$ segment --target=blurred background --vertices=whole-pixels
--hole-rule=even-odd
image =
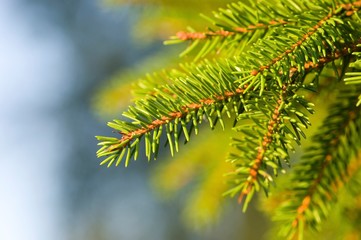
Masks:
[[[258,211],[255,203],[244,215],[234,199],[222,199],[221,194],[225,189],[224,182],[217,181],[228,166],[222,165],[227,149],[226,133],[199,136],[197,144],[191,144],[173,160],[165,150],[160,160],[149,163],[143,158],[131,163],[129,167],[107,168],[100,165],[95,153],[98,148],[94,135],[111,135],[111,129],[106,126],[106,122],[116,118],[130,101],[129,93],[131,82],[149,72],[176,64],[179,52],[185,47],[164,47],[162,41],[191,25],[203,31],[209,23],[198,16],[199,11],[211,16],[211,10],[226,5],[227,1],[172,1],[32,0],[2,0],[0,6],[0,111],[1,146],[0,193],[0,239],[20,240],[101,239],[149,240],[176,239],[261,239],[265,234],[268,223]],[[219,153],[199,153],[199,148],[210,149],[209,141],[220,147]],[[217,136],[212,141],[209,136]]]

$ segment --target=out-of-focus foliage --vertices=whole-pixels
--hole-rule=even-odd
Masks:
[[[133,32],[134,38],[138,40],[141,43],[147,43],[155,41],[153,40],[163,41],[176,32],[181,30],[185,30],[187,26],[197,27],[201,30],[204,30],[204,19],[198,17],[200,13],[209,15],[214,10],[224,6],[232,1],[228,0],[201,0],[197,1],[187,0],[182,1],[162,0],[104,0],[108,5],[128,6],[136,8],[141,12],[136,23],[133,28]]]
[[[206,132],[199,136],[196,143],[188,143],[186,152],[181,151],[176,157],[162,163],[155,171],[153,177],[153,182],[161,197],[164,198],[174,198],[186,193],[188,197],[185,204],[186,206],[183,212],[183,216],[186,224],[192,228],[202,228],[214,222],[219,215],[219,211],[222,207],[224,199],[221,197],[227,188],[223,174],[232,170],[232,165],[223,160],[229,151],[229,147],[228,143],[229,139],[230,131],[223,131],[219,129],[214,130],[215,132],[210,133],[205,129]]]
[[[155,53],[139,62],[133,67],[127,69],[121,70],[110,79],[108,79],[108,83],[99,88],[94,98],[93,105],[96,111],[103,117],[115,116],[132,102],[132,96],[137,93],[133,92],[134,85],[141,84],[141,81],[134,81],[144,77],[144,73],[147,72],[157,71],[166,66],[175,68],[178,61],[178,57],[170,57],[175,55],[173,50],[169,51],[166,49]]]
[[[323,226],[319,231],[309,231],[305,232],[304,239],[315,239],[326,240],[330,239],[337,240],[356,240],[361,238],[360,228],[361,218],[361,167],[361,150],[356,157],[352,159],[347,170],[347,175],[343,176],[343,181],[340,181],[332,186],[334,193],[338,195],[338,201],[330,213],[329,217]],[[276,214],[280,203],[287,201],[290,193],[284,188],[276,188],[271,194],[269,198],[263,197],[261,203],[260,208],[272,219]],[[279,239],[278,234],[279,230],[283,227],[275,222],[266,239]],[[286,175],[279,177],[278,181],[279,185],[287,186],[289,179]]]

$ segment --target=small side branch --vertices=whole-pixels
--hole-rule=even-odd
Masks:
[[[269,147],[274,139],[273,135],[277,132],[277,128],[282,121],[280,116],[282,111],[282,107],[284,103],[284,97],[286,93],[287,86],[285,85],[281,88],[281,93],[278,100],[276,105],[274,108],[271,118],[268,122],[267,129],[266,127],[267,132],[264,135],[262,141],[258,147],[257,154],[254,160],[249,172],[249,176],[245,183],[242,191],[238,198],[238,203],[242,203],[244,197],[252,192],[256,182],[259,181],[260,169],[266,155],[266,152]],[[268,173],[263,173],[263,178],[269,178],[269,176],[264,176]]]
[[[199,100],[199,103],[192,103],[181,107],[182,111],[172,112],[167,115],[169,116],[162,116],[161,118],[153,120],[152,123],[144,127],[134,130],[130,132],[120,132],[122,136],[118,143],[109,146],[107,151],[111,151],[120,150],[127,147],[131,142],[134,139],[151,131],[176,119],[180,119],[185,117],[192,112],[199,110],[202,108],[213,105],[217,102],[223,102],[223,101],[236,96],[242,95],[247,85],[245,85],[244,88],[239,88],[235,90],[235,92],[226,91],[221,95],[216,96],[213,98],[207,98]]]
[[[278,56],[272,59],[269,64],[268,64],[261,66],[257,69],[255,69],[251,70],[250,74],[254,76],[255,76],[260,73],[274,65],[283,59],[287,56],[292,53],[298,48],[314,34],[316,33],[318,29],[322,27],[328,20],[335,16],[342,14],[346,11],[346,16],[350,16],[356,12],[358,11],[361,6],[361,1],[357,1],[357,2],[346,4],[341,4],[335,7],[335,9],[330,13],[322,19],[314,26],[310,28],[309,32],[305,33],[299,40]],[[338,11],[341,7],[343,11]]]
[[[287,22],[283,20],[272,20],[267,24],[262,23],[258,23],[255,25],[250,25],[246,27],[235,27],[234,26],[233,31],[220,30],[216,31],[198,32],[191,32],[181,31],[176,34],[177,38],[180,40],[186,41],[188,40],[193,41],[198,39],[202,40],[211,38],[217,36],[226,37],[234,35],[247,33],[257,31],[255,30],[263,29],[267,29],[273,26],[275,26],[287,24]]]

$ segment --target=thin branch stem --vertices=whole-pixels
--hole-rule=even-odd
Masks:
[[[255,25],[250,25],[246,27],[235,27],[234,26],[233,31],[219,30],[215,31],[199,32],[192,32],[180,31],[175,35],[179,38],[178,39],[186,41],[187,40],[191,40],[191,41],[199,39],[203,40],[204,39],[208,39],[217,36],[226,37],[234,35],[247,33],[252,32],[259,29],[267,29],[271,27],[271,26],[282,25],[287,24],[287,22],[283,20],[272,20],[267,24],[262,23],[258,23]]]
[[[284,103],[284,99],[286,92],[287,87],[288,86],[284,85],[281,90],[280,96],[274,109],[271,118],[268,123],[267,127],[267,131],[264,135],[262,141],[258,147],[258,151],[252,166],[249,172],[249,176],[246,181],[245,186],[243,190],[239,196],[238,201],[240,203],[242,202],[244,197],[249,194],[254,186],[255,182],[258,181],[259,170],[264,160],[265,154],[268,148],[271,144],[274,139],[273,134],[277,132],[278,127],[281,122],[280,113],[281,115],[281,108]]]

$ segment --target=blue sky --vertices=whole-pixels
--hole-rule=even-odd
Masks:
[[[55,112],[65,95],[69,90],[64,82],[70,79],[66,74],[70,72],[71,64],[67,59],[71,59],[71,46],[65,37],[61,33],[41,19],[29,14],[16,0],[2,0],[0,6],[0,103],[1,114],[0,123],[1,133],[0,144],[1,148],[0,189],[1,193],[0,210],[0,239],[18,240],[23,239],[33,240],[52,239],[63,239],[62,224],[60,214],[62,207],[60,199],[60,186],[58,170],[60,156],[58,152],[62,141],[62,137]]]

